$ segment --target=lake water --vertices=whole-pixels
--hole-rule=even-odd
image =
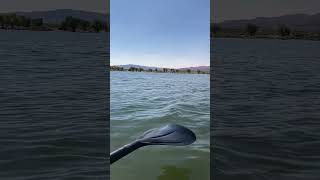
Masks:
[[[320,178],[320,87],[320,42],[310,41],[256,40],[230,39],[213,39],[211,53],[212,52],[213,76],[211,84],[213,88],[212,115],[212,130],[211,135],[212,149],[211,153],[212,177],[218,180],[232,180],[236,179],[255,180],[263,179],[274,180],[315,180]]]
[[[107,158],[109,154],[108,117],[108,73],[107,69],[109,56],[108,47],[108,34],[53,32],[30,32],[26,31],[16,32],[8,32],[0,31],[0,100],[1,104],[0,111],[0,179],[20,180],[31,179],[108,179],[108,163]]]
[[[108,73],[105,69],[108,64],[108,37],[104,34],[94,34],[58,32],[0,32],[0,106],[0,179],[108,179],[108,163],[106,158],[109,154],[108,115]],[[224,180],[243,179],[294,180],[307,179],[319,179],[320,159],[320,83],[320,42],[308,41],[217,39],[212,42],[213,73],[211,85],[213,94],[212,105],[211,142],[213,147],[211,153],[212,179]],[[197,179],[209,179],[209,120],[210,112],[209,97],[209,75],[141,73],[111,72],[111,151],[130,142],[146,130],[172,122],[184,125],[195,131],[198,138],[195,144],[185,147],[143,147],[112,165],[111,170],[111,180],[130,179],[186,180]]]
[[[184,74],[156,73],[120,72],[111,72],[111,122],[110,133],[111,143],[110,148],[112,151],[132,141],[139,136],[146,130],[163,126],[169,123],[175,123],[183,125],[194,131],[198,139],[194,144],[187,146],[180,147],[164,146],[152,146],[144,147],[123,158],[111,165],[111,180],[118,180],[128,179],[133,180],[151,180],[155,179],[160,180],[208,180],[210,177],[210,154],[209,150],[210,138],[210,75]]]

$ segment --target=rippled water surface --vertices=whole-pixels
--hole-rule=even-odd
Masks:
[[[212,115],[213,119],[211,135],[213,148],[211,152],[212,158],[212,178],[219,180],[249,179],[256,180],[264,179],[273,180],[306,180],[310,179],[315,180],[320,179],[320,88],[320,42],[306,41],[260,40],[224,39],[214,39],[212,45],[213,80],[211,84],[213,88]]]
[[[198,139],[193,145],[182,147],[175,147],[161,146],[145,147],[136,151],[115,163],[111,167],[111,180],[118,180],[128,179],[133,180],[150,180],[154,179],[163,180],[209,180],[209,172],[210,154],[209,150],[210,134],[209,130],[210,122],[210,83],[208,75],[183,74],[153,73],[111,72],[111,148],[113,150],[132,141],[139,136],[145,131],[152,128],[160,127],[169,123],[177,123],[185,126],[193,130],[196,134]]]
[[[108,74],[106,68],[109,54],[108,49],[108,40],[106,34],[68,33],[64,32],[30,32],[26,31],[16,32],[2,32],[0,34],[0,145],[0,179],[20,180],[33,179],[108,179],[108,164],[107,159],[109,148],[107,113]]]

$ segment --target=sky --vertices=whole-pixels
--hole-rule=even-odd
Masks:
[[[72,9],[90,11],[94,12],[107,13],[105,12],[109,10],[109,0],[1,0],[0,12],[5,12],[26,11],[43,11],[47,10],[64,9]]]
[[[210,66],[210,36],[209,32],[210,16],[210,0],[119,0],[111,0],[110,19],[111,35],[110,33],[111,65],[115,65],[134,64],[150,66],[173,68],[189,67],[194,66]]]
[[[311,14],[320,13],[320,0],[212,0],[211,7],[212,11],[211,12],[211,17],[212,15],[211,21],[216,22],[220,22],[226,20],[245,19],[249,19],[257,17],[271,17],[289,14],[295,14],[300,13]]]

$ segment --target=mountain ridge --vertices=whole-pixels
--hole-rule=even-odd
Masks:
[[[152,69],[152,70],[156,69],[161,70],[166,67],[160,67],[150,66],[146,66],[134,64],[126,64],[124,65],[114,65],[116,66],[123,67],[125,69],[129,69],[131,67],[139,68],[143,68],[145,70]],[[210,66],[195,66],[191,67],[177,68],[165,68],[168,69],[173,69],[184,70],[191,69],[192,71],[196,71],[198,70],[206,72],[209,72],[210,70]]]
[[[70,16],[92,22],[96,20],[103,21],[109,23],[109,13],[103,14],[104,13],[86,11],[82,10],[66,9],[55,9],[57,10],[39,11],[20,11],[16,12],[0,13],[3,14],[16,14],[16,15],[28,17],[33,19],[38,18],[42,18],[45,23],[54,24],[58,24],[62,22],[65,18],[65,17]]]
[[[294,30],[299,31],[304,31],[313,32],[320,31],[320,13],[312,14],[306,14],[300,13],[298,14],[289,14],[280,16],[270,17],[258,17],[250,19],[228,20],[218,23],[216,23],[219,27],[224,28],[233,29],[237,29],[244,28],[246,24],[254,24],[264,29],[269,30],[274,30],[281,24],[285,25]]]

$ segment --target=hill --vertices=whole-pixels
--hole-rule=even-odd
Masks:
[[[281,24],[288,26],[291,29],[295,31],[314,32],[319,32],[320,30],[320,13],[311,15],[305,14],[296,14],[286,15],[275,17],[259,17],[252,19],[234,20],[230,20],[219,23],[217,23],[218,26],[222,28],[231,29],[242,29],[249,23],[254,24],[265,30],[274,30]]]
[[[159,70],[163,68],[155,67],[146,66],[131,64],[127,64],[125,65],[119,65],[119,67],[122,67],[127,70],[128,69],[131,67],[137,68],[141,68],[145,70],[152,69],[152,70],[157,69]]]
[[[148,69],[156,70],[154,69],[163,70],[163,68],[161,67],[159,67],[145,66],[132,64],[128,64],[126,65],[119,65],[117,66],[122,67],[127,70],[128,69],[131,67],[137,68],[141,68],[145,70],[150,70]],[[178,70],[185,70],[190,69],[191,71],[195,71],[199,70],[203,72],[210,72],[210,66],[198,66],[196,67],[190,67],[182,68],[178,68]]]
[[[203,72],[210,72],[210,66],[197,66],[195,67],[190,67],[184,68],[180,68],[180,70],[184,70],[191,69],[193,71],[198,71],[199,70]]]
[[[33,19],[38,18],[43,18],[44,23],[54,24],[58,24],[62,22],[65,18],[65,17],[70,16],[92,22],[95,20],[97,20],[105,22],[109,22],[109,15],[95,12],[91,12],[78,10],[66,9],[57,9],[59,10],[43,11],[21,12],[11,12],[21,16],[25,16]]]

